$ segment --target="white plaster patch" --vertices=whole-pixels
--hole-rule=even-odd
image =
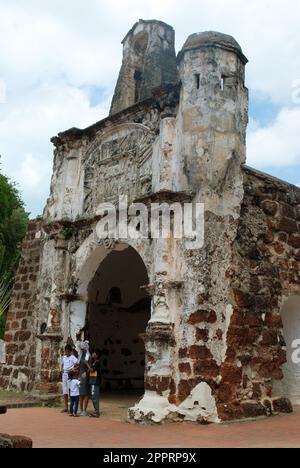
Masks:
[[[177,411],[186,415],[185,420],[194,421],[194,422],[201,416],[207,421],[216,423],[220,422],[218,415],[216,404],[210,388],[208,384],[202,381],[198,386],[194,388],[189,397],[178,407]]]
[[[25,383],[25,387],[27,385],[28,379],[28,378],[24,373],[20,372],[19,373],[17,378],[12,379],[12,382],[13,386],[20,389],[22,383]]]
[[[286,345],[287,361],[282,368],[284,376],[283,380],[279,381],[274,381],[273,386],[273,396],[284,396],[290,399],[292,403],[298,405],[300,402],[300,364],[294,358],[294,352],[297,351],[298,346],[294,347],[300,337],[300,296],[295,296],[288,297],[283,303],[281,313],[283,324],[283,332]]]
[[[5,364],[5,342],[2,340],[0,340],[0,364]]]
[[[233,313],[233,306],[230,304],[228,304],[226,308],[225,331],[224,329],[223,338],[223,345],[221,361],[222,362],[218,362],[219,365],[225,361],[227,350],[227,336]]]
[[[219,367],[224,362],[226,358],[227,348],[227,336],[230,325],[233,312],[233,306],[230,304],[228,304],[225,310],[225,319],[224,323],[220,318],[217,323],[215,328],[210,328],[209,332],[210,344],[209,348],[215,360]],[[221,341],[215,339],[216,327],[221,328],[223,332]]]
[[[152,355],[156,356],[155,362],[151,363],[151,367],[147,373],[149,376],[153,375],[163,376],[168,375],[172,370],[172,352],[169,347],[165,349],[160,352],[155,344],[149,342],[147,346],[147,352]]]
[[[146,391],[141,401],[134,406],[131,410],[134,414],[134,419],[138,420],[142,417],[147,417],[154,422],[159,423],[164,421],[171,413],[185,415],[185,421],[189,421],[196,422],[200,417],[211,423],[220,423],[215,400],[212,394],[211,389],[207,383],[203,382],[193,389],[193,390],[188,398],[178,406],[170,404],[166,394],[159,396],[156,392]]]
[[[148,415],[152,421],[158,423],[163,421],[166,417],[168,415],[170,406],[167,397],[158,395],[156,392],[150,391],[146,391],[141,401],[135,405],[132,409],[135,415],[135,419],[139,419],[139,416]]]
[[[74,342],[76,341],[76,336],[84,326],[85,325],[86,313],[86,304],[85,302],[75,301],[70,304],[70,330],[71,336]]]

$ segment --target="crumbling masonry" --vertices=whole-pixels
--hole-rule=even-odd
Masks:
[[[247,60],[237,42],[230,36],[213,32],[194,34],[188,38],[179,55],[175,56],[173,28],[162,22],[140,20],[125,37],[123,61],[109,117],[83,130],[73,128],[52,139],[55,149],[51,192],[42,217],[30,222],[16,279],[6,329],[6,363],[1,366],[0,383],[2,387],[26,390],[42,397],[56,396],[59,392],[59,362],[64,343],[85,337],[102,350],[103,385],[107,388],[144,388],[144,396],[128,413],[129,420],[137,422],[190,421],[201,422],[218,422],[292,411],[291,402],[300,402],[300,382],[290,357],[290,348],[293,338],[300,338],[299,322],[300,306],[300,189],[245,166],[248,111],[248,93],[244,80]],[[196,249],[186,248],[185,239],[152,239],[105,241],[98,240],[95,229],[99,216],[97,210],[100,203],[117,201],[126,194],[129,202],[201,202],[205,204],[205,232],[204,247]]]

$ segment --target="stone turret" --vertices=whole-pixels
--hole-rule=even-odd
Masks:
[[[226,188],[230,189],[228,194],[232,204],[235,195],[239,198],[240,194],[235,193],[242,184],[240,173],[241,164],[245,162],[246,152],[245,140],[248,117],[248,91],[244,84],[246,59],[240,46],[233,37],[217,32],[203,32],[190,35],[178,56],[179,73],[182,84],[179,115],[182,123],[182,134],[181,151],[185,160],[185,165],[190,185],[196,188],[200,188],[203,195],[203,201],[209,199],[211,205],[218,195],[224,200]],[[236,200],[237,206],[241,200]]]
[[[164,84],[176,83],[178,79],[174,41],[175,34],[172,27],[160,21],[152,20],[147,21],[139,20],[128,33],[122,42],[123,46],[123,60],[111,107],[110,114],[115,114],[129,107],[139,101],[146,99],[151,96],[151,90]]]

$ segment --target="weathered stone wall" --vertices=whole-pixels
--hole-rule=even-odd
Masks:
[[[300,293],[299,259],[300,243],[300,221],[299,212],[300,192],[297,188],[251,170],[244,169],[244,186],[245,192],[237,238],[234,247],[235,253],[231,269],[228,273],[232,279],[234,309],[227,336],[228,347],[225,364],[220,372],[227,377],[228,382],[218,394],[219,404],[219,411],[223,419],[234,419],[240,417],[263,414],[273,406],[275,410],[290,410],[290,405],[288,401],[277,399],[272,402],[274,384],[283,378],[282,367],[286,360],[286,352],[280,312],[284,299],[289,296]],[[247,404],[249,400],[257,402],[256,406]]]
[[[115,202],[119,195],[127,195],[129,203],[150,193],[152,186],[152,173],[156,168],[152,161],[156,154],[163,150],[159,144],[161,116],[170,113],[176,114],[179,98],[180,84],[158,88],[149,99],[130,108],[125,110],[120,114],[105,119],[84,130],[74,129],[61,133],[51,140],[55,146],[53,174],[51,184],[50,195],[43,216],[47,224],[60,220],[73,221],[83,219],[91,219],[96,216],[99,204],[105,202]]]
[[[178,353],[174,358],[179,370],[172,379],[164,379],[158,382],[150,381],[149,389],[155,389],[161,395],[168,391],[169,410],[177,420],[194,418],[200,422],[204,420],[233,420],[264,416],[274,413],[292,411],[291,404],[284,394],[273,389],[283,377],[282,367],[286,360],[286,353],[280,311],[284,298],[299,294],[300,290],[299,263],[300,235],[299,212],[300,190],[289,185],[249,169],[244,169],[244,194],[240,218],[237,225],[236,236],[228,237],[228,233],[218,240],[210,235],[205,242],[205,258],[201,256],[201,251],[190,252],[188,260],[190,282],[195,285],[199,270],[201,282],[206,292],[199,286],[193,298],[199,303],[193,313],[183,313],[175,334]],[[226,252],[231,252],[230,262],[221,257],[216,245],[229,243]],[[210,223],[217,227],[218,220],[210,213],[206,214],[206,233]],[[230,304],[222,309],[222,293]],[[220,278],[225,264],[225,278]],[[202,408],[196,409],[200,401]],[[220,233],[216,228],[215,237]]]
[[[282,377],[282,366],[286,358],[280,310],[285,297],[299,294],[300,224],[299,212],[300,202],[298,189],[243,167],[246,154],[245,140],[248,117],[248,93],[244,83],[246,59],[234,38],[219,33],[207,32],[190,36],[178,58],[180,83],[161,87],[147,95],[151,85],[145,87],[145,100],[134,105],[131,73],[137,62],[136,57],[141,53],[149,66],[155,58],[161,68],[150,81],[153,85],[164,70],[160,54],[148,47],[146,31],[154,48],[159,45],[158,34],[162,27],[161,42],[173,31],[157,22],[143,23],[134,27],[125,40],[125,54],[133,48],[136,56],[130,56],[122,69],[114,104],[124,110],[84,130],[72,129],[55,137],[54,167],[50,194],[42,221],[32,222],[29,226],[15,286],[5,334],[7,359],[1,371],[1,386],[37,391],[41,395],[56,396],[59,390],[61,352],[66,341],[76,340],[78,333],[97,342],[101,333],[94,320],[100,304],[106,304],[107,291],[113,287],[126,288],[125,311],[148,293],[151,298],[151,317],[143,316],[145,355],[145,396],[129,413],[129,419],[140,422],[160,422],[168,419],[181,421],[214,422],[265,415],[274,412],[291,410],[289,401],[274,389]],[[181,204],[192,201],[203,203],[205,208],[204,246],[191,247],[186,239],[133,239],[120,236],[117,241],[99,239],[96,227],[102,215],[98,204],[108,202],[118,206],[119,197],[130,202]],[[142,352],[120,342],[112,324],[121,313],[113,303],[110,320],[101,334],[101,348],[112,354],[126,349],[135,355]],[[112,252],[124,254],[128,264],[128,276],[116,285],[115,267],[103,272],[103,282],[96,274]],[[144,274],[129,275],[133,264],[125,255],[132,247],[144,268]],[[104,287],[100,295],[98,285],[91,296],[89,286],[98,283]],[[118,87],[125,92],[124,96],[118,95]],[[101,309],[100,316],[107,315],[107,310]],[[136,276],[144,276],[140,283],[136,281]],[[144,285],[143,294],[135,290]]]
[[[36,348],[35,309],[38,291],[37,287],[39,275],[40,257],[40,236],[41,220],[37,219],[29,222],[27,233],[22,246],[23,247],[15,282],[5,330],[6,353],[5,364],[0,365],[0,387],[7,388],[12,388],[30,391],[33,387],[36,375]]]
[[[151,97],[153,89],[164,84],[178,83],[178,75],[176,63],[175,44],[175,34],[173,28],[165,23],[153,20],[147,21],[139,20],[128,33],[122,42],[123,44],[123,59],[121,69],[112,101],[110,115],[116,114],[138,102]]]
[[[145,349],[143,341],[140,335],[145,333],[150,316],[149,311],[149,300],[143,300],[127,309],[111,305],[111,306],[90,305],[88,322],[89,326],[89,337],[90,343],[93,348],[99,348],[101,352],[102,383],[102,387],[108,389],[137,388],[143,389],[144,385],[145,361]]]

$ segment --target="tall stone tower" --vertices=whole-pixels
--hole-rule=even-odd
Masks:
[[[178,79],[174,41],[175,34],[172,27],[160,21],[152,20],[147,21],[139,20],[128,33],[122,42],[123,46],[123,60],[112,103],[110,113],[111,115],[119,112],[138,102],[150,97],[152,89],[163,84],[177,83]]]
[[[245,65],[248,61],[243,54],[240,46],[233,37],[215,32],[204,32],[190,35],[178,56],[179,72],[182,83],[179,116],[182,126],[182,136],[181,149],[185,162],[189,184],[201,192],[203,200],[211,205],[217,203],[221,195],[224,202],[224,190],[228,188],[231,202],[238,189],[242,184],[242,180],[236,181],[232,185],[233,179],[240,171],[241,164],[245,162],[246,154],[246,130],[248,119],[248,91],[244,84],[245,76]]]
[[[184,203],[189,194],[191,202],[204,204],[205,220],[203,246],[189,248],[185,242],[159,241],[154,248],[160,253],[155,260],[155,282],[160,285],[159,294],[154,295],[153,302],[156,307],[151,322],[164,323],[165,334],[167,324],[176,343],[172,352],[168,354],[160,342],[145,346],[164,356],[164,367],[156,372],[157,387],[153,386],[154,372],[146,380],[149,389],[144,398],[135,408],[133,415],[134,420],[142,420],[144,413],[159,411],[151,408],[155,407],[166,413],[177,410],[184,413],[192,408],[200,419],[215,421],[226,417],[222,401],[222,380],[229,363],[236,372],[240,363],[227,356],[228,343],[227,338],[234,310],[233,301],[233,287],[231,273],[234,255],[233,246],[237,233],[244,194],[242,165],[245,161],[246,147],[246,130],[248,118],[248,91],[244,83],[246,58],[237,42],[230,36],[212,31],[190,35],[178,56],[178,65],[181,88],[178,107],[173,115],[161,116],[159,151],[153,153],[153,192],[160,195],[160,200],[169,204],[175,195]],[[171,382],[168,396],[160,388],[161,379]],[[161,298],[164,293],[165,304],[163,308]]]

